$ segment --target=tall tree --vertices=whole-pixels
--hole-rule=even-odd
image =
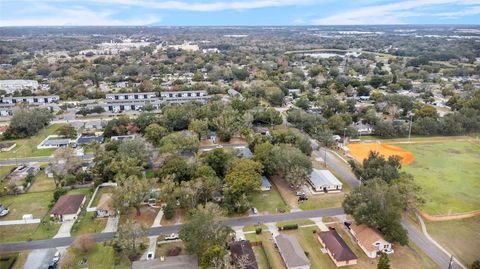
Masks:
[[[384,253],[382,253],[380,257],[379,261],[377,265],[377,269],[391,269],[388,255]]]
[[[135,260],[139,255],[139,246],[145,237],[146,231],[142,224],[134,220],[128,219],[125,224],[120,225],[114,237],[113,242],[114,249],[118,252],[123,251],[127,251],[130,259]]]

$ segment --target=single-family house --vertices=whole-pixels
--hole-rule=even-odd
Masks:
[[[73,195],[64,195],[60,197],[53,207],[51,211],[51,216],[58,218],[62,221],[75,220],[79,213],[80,213],[81,207],[84,203],[86,198],[84,194],[75,194]]]
[[[7,175],[7,178],[11,179],[9,180],[17,181],[25,179],[29,174],[35,175],[40,171],[40,167],[35,165],[29,166],[31,165],[21,165],[17,167]]]
[[[271,184],[267,178],[268,177],[262,176],[261,189],[263,191],[267,191],[271,190],[271,186],[272,186]]]
[[[3,142],[5,143],[0,143],[0,151],[3,152],[7,152],[13,149],[14,147],[15,149],[16,143],[12,142]]]
[[[337,232],[335,229],[323,232],[319,232],[317,235],[317,239],[321,244],[337,267],[341,267],[344,266],[357,264],[357,257]]]
[[[247,240],[242,240],[240,241],[236,241],[230,244],[230,251],[233,263],[238,265],[237,260],[242,260],[242,264],[244,269],[258,269],[259,267],[257,263],[253,249],[249,241]]]
[[[251,129],[253,129],[254,133],[259,134],[265,135],[269,136],[270,134],[269,129],[265,127],[255,126]]]
[[[106,217],[114,216],[115,215],[115,211],[113,210],[111,205],[112,201],[112,193],[103,193],[101,196],[99,201],[96,207],[96,216],[101,218]]]
[[[343,185],[330,171],[326,170],[313,169],[309,178],[309,182],[314,190],[318,192],[337,192],[342,190],[343,186]]]
[[[388,254],[392,254],[394,251],[391,243],[385,240],[383,236],[380,232],[376,230],[371,228],[364,224],[359,225],[355,224],[350,224],[352,225],[347,226],[355,239],[357,243],[367,256],[371,258],[377,258],[378,253],[382,252]]]
[[[310,262],[301,246],[298,241],[295,237],[284,234],[280,234],[275,237],[276,243],[282,258],[287,268],[288,269],[310,269]]]
[[[237,156],[243,158],[247,159],[251,159],[253,157],[253,153],[251,151],[248,147],[235,147],[236,153],[237,151]]]
[[[132,264],[132,269],[198,269],[198,259],[196,256],[188,255],[181,255],[179,256],[171,256],[163,257],[163,256],[158,259],[148,260],[134,261]]]
[[[71,139],[56,135],[49,135],[37,146],[37,150],[38,149],[57,148],[66,147],[70,144],[70,140]]]
[[[104,137],[101,135],[85,135],[83,134],[79,136],[75,143],[77,144],[75,145],[83,145],[93,143],[99,143],[99,144],[103,143]]]

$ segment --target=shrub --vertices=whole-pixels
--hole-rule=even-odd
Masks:
[[[82,234],[75,239],[73,243],[73,247],[83,253],[87,253],[91,251],[94,247],[95,246],[95,242],[90,234]]]
[[[173,207],[168,204],[167,205],[163,207],[164,217],[168,220],[172,219],[174,215],[174,212]]]
[[[177,246],[175,247],[174,247],[168,250],[167,255],[168,256],[178,256],[180,254],[181,250],[181,248]]]
[[[257,235],[262,233],[262,228],[261,227],[257,227],[255,231],[255,232]]]
[[[285,225],[281,227],[279,227],[279,230],[291,230],[298,229],[298,224],[289,224]]]

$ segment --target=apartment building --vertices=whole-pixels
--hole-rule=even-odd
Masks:
[[[156,98],[156,93],[154,92],[141,92],[137,93],[118,93],[106,94],[106,100],[142,100]]]
[[[180,104],[188,102],[197,102],[206,103],[210,98],[210,97],[206,91],[201,90],[199,91],[169,91],[161,92],[159,96],[163,99],[162,100],[170,104]]]
[[[58,95],[52,95],[50,96],[30,96],[10,97],[3,97],[2,99],[2,103],[11,104],[23,103],[27,103],[31,105],[41,105],[54,103],[58,103],[60,99]]]

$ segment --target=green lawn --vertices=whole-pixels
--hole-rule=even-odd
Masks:
[[[272,183],[272,187],[270,191],[265,191],[257,192],[251,195],[251,201],[252,207],[256,207],[259,213],[278,213],[278,210],[288,211],[289,209],[288,205],[285,202],[280,195],[276,187]]]
[[[457,259],[461,260],[466,266],[470,266],[472,262],[480,258],[480,217],[474,217],[468,219],[451,221],[433,222],[427,222],[427,229],[430,235],[449,251],[453,253]]]
[[[478,173],[480,165],[480,145],[468,142],[454,141],[449,142],[435,143],[407,144],[394,144],[410,151],[414,154],[415,160],[412,164],[403,167],[403,170],[412,174],[417,182],[423,189],[426,200],[426,204],[421,208],[428,213],[434,215],[441,214],[458,213],[480,210],[480,174]]]
[[[155,256],[157,258],[161,257],[162,256],[168,256],[168,254],[169,250],[175,247],[180,247],[181,249],[181,251],[179,255],[187,255],[185,248],[185,246],[183,242],[179,241],[180,242],[175,242],[158,244],[156,249]]]
[[[43,129],[34,136],[29,138],[13,140],[5,140],[9,142],[14,142],[17,144],[15,148],[8,152],[0,152],[0,159],[19,158],[31,157],[36,156],[48,156],[54,153],[52,149],[47,149],[37,150],[38,144],[49,135],[54,134],[63,124],[53,124]]]
[[[255,246],[257,247],[253,247],[253,248],[257,263],[260,269],[269,269],[271,268],[268,262],[266,254],[264,249],[263,246]]]
[[[54,178],[48,178],[46,174],[42,171],[36,177],[33,184],[29,189],[28,191],[29,193],[36,192],[40,192],[51,191],[55,190],[55,183],[53,179]]]
[[[36,224],[14,225],[0,226],[0,243],[15,242],[45,239],[52,238],[58,231],[60,224],[53,224],[48,222],[48,216],[47,216],[44,223]]]
[[[266,231],[268,232],[264,232],[259,235],[253,234],[246,234],[246,239],[253,242],[256,241],[261,241],[263,250],[264,250],[265,256],[270,268],[281,269],[287,268],[286,267],[278,251],[275,247],[270,232]]]
[[[281,221],[276,223],[277,228],[278,227],[282,226],[289,225],[297,224],[298,226],[309,225],[314,224],[314,222],[308,219],[301,219],[299,220]]]
[[[34,193],[30,193],[15,195],[8,195],[0,197],[0,202],[9,208],[10,210],[9,214],[1,218],[3,220],[15,220],[22,219],[23,214],[33,214],[33,218],[42,218],[47,213],[49,204],[53,197],[53,192],[36,192]]]
[[[75,236],[88,233],[100,233],[105,227],[107,222],[107,218],[96,218],[95,216],[95,212],[90,212],[82,211],[76,221],[72,228],[71,233],[74,237]]]
[[[300,209],[305,210],[312,210],[324,208],[330,208],[341,207],[345,196],[345,193],[341,192],[343,193],[336,193],[322,194],[312,195],[308,196],[309,200],[299,203],[299,205]]]
[[[116,254],[111,246],[105,246],[102,243],[96,244],[95,248],[86,254],[82,254],[71,248],[69,250],[70,253],[74,255],[73,268],[89,268],[93,269],[98,268],[98,269],[109,268],[114,268],[115,264],[115,260]],[[86,263],[82,265],[78,262],[83,259],[86,259]]]

